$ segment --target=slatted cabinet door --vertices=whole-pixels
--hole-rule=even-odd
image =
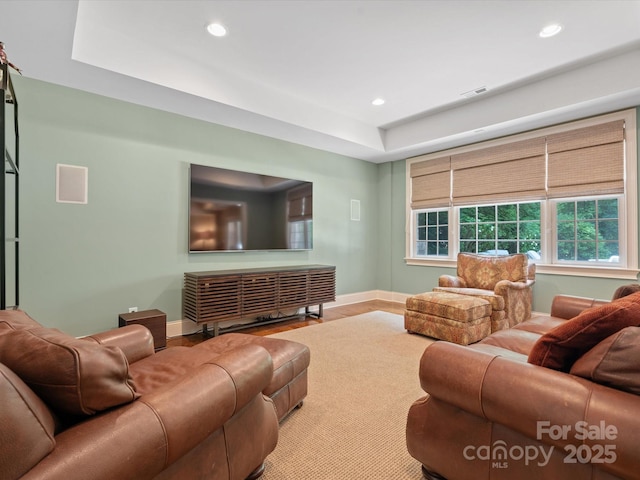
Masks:
[[[308,277],[308,271],[303,271],[299,272],[281,272],[279,276],[279,309],[282,311],[295,308],[299,308],[307,305]]]
[[[195,280],[191,278],[185,279],[185,317],[198,323],[205,323],[215,321],[233,320],[242,318],[242,276],[238,275],[202,278]]]
[[[256,317],[261,315],[276,314],[278,310],[278,304],[277,300],[278,294],[278,273],[262,273],[264,274],[243,275],[242,280],[243,289],[242,302],[242,313],[244,317]]]
[[[333,301],[335,301],[335,268],[327,268],[325,269],[310,270],[309,275],[309,282],[308,297],[307,301],[311,305],[321,304]]]

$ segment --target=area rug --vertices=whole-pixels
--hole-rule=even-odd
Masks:
[[[309,368],[309,392],[302,408],[295,410],[281,424],[279,440],[276,449],[266,460],[266,469],[262,480],[350,480],[361,479],[400,480],[419,480],[423,478],[420,464],[407,453],[405,438],[406,419],[410,405],[424,394],[419,385],[418,371],[420,358],[424,350],[433,341],[428,338],[407,333],[404,329],[402,316],[378,311],[276,334],[271,336],[300,342],[309,346],[311,353],[311,364]]]

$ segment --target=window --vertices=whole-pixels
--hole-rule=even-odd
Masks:
[[[581,262],[581,261],[619,263],[619,198],[604,198],[574,201],[559,201],[556,205],[557,245],[556,257],[558,261]]]
[[[448,256],[449,248],[449,212],[446,210],[436,210],[434,211],[420,211],[416,212],[416,255],[421,256]]]
[[[409,159],[407,163],[407,210],[410,223],[407,233],[407,263],[429,265],[454,265],[457,252],[496,254],[525,253],[538,264],[538,272],[543,273],[599,276],[636,279],[638,271],[637,154],[636,111],[632,109],[492,141]]]
[[[459,251],[470,253],[505,254],[534,252],[529,255],[534,257],[540,254],[541,243],[540,222],[540,202],[533,203],[518,203],[484,206],[463,207],[459,209]]]

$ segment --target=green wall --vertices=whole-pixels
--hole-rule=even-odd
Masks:
[[[438,277],[443,274],[455,274],[455,268],[447,268],[406,265],[404,260],[405,252],[405,211],[406,179],[405,175],[406,161],[395,161],[390,167],[385,165],[385,183],[390,184],[383,190],[390,193],[390,202],[393,213],[391,223],[392,239],[387,239],[388,232],[381,232],[380,246],[388,250],[391,261],[383,289],[406,294],[412,294],[429,291],[438,284]],[[558,294],[565,294],[609,299],[618,286],[628,284],[633,281],[618,279],[541,274],[537,274],[534,289],[534,310],[549,313],[553,297]],[[640,107],[637,111],[638,144],[640,150]],[[640,151],[637,158],[640,160]]]
[[[432,290],[441,274],[454,272],[451,268],[411,266],[405,264],[405,161],[375,164],[30,79],[21,77],[14,79],[20,106],[21,162],[20,210],[21,214],[21,307],[42,323],[78,336],[117,326],[117,317],[132,305],[142,309],[157,308],[167,313],[168,322],[182,318],[182,273],[189,271],[318,263],[337,266],[337,295],[380,290],[404,295]],[[272,252],[187,254],[188,168],[190,162],[306,180],[314,182],[314,250],[306,252]],[[559,293],[608,298],[618,286],[631,282],[623,280],[538,274],[534,289],[534,310],[549,311],[552,297]],[[89,205],[60,204],[55,202],[55,170],[58,163],[89,167]],[[350,221],[350,199],[361,201],[361,221]]]
[[[42,323],[78,336],[117,326],[117,317],[132,305],[142,309],[157,308],[166,312],[168,321],[181,319],[183,272],[246,267],[323,263],[337,266],[337,295],[376,290],[378,223],[376,208],[377,165],[354,159],[54,85],[22,77],[15,80],[20,112],[21,164],[20,208],[21,212],[21,307]],[[314,182],[314,250],[306,252],[272,252],[187,254],[188,163],[219,166]],[[85,205],[55,203],[55,172],[57,163],[85,166],[89,168],[89,203]],[[350,221],[350,199],[361,200],[361,222]]]

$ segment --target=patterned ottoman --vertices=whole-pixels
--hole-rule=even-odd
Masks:
[[[416,333],[443,340],[465,345],[479,341],[491,333],[491,304],[486,300],[481,298],[453,293],[437,292],[429,292],[410,297],[406,301],[406,309],[404,315],[404,327],[411,333]]]

